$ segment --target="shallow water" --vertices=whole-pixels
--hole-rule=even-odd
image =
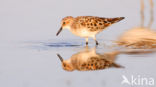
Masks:
[[[12,1],[10,0],[6,1],[2,0],[0,3],[0,25],[1,23],[0,30],[0,82],[0,87],[78,87],[82,86],[87,87],[115,87],[113,86],[122,87],[131,87],[131,85],[125,84],[121,84],[122,80],[123,80],[122,75],[125,75],[129,80],[132,75],[137,78],[139,74],[143,78],[152,78],[156,79],[156,71],[154,67],[156,66],[156,54],[154,51],[140,54],[136,53],[125,53],[123,52],[128,50],[121,47],[112,47],[113,43],[119,35],[131,28],[138,26],[140,21],[139,8],[139,0],[121,0],[89,1],[75,1],[69,0],[68,2],[60,0],[55,1],[53,0],[34,0],[22,1],[16,0]],[[69,59],[73,55],[85,49],[85,43],[84,39],[74,36],[70,32],[65,30],[61,32],[59,37],[55,37],[56,33],[60,26],[59,21],[60,23],[61,18],[68,15],[76,16],[81,15],[90,15],[110,17],[121,16],[125,16],[126,19],[118,23],[113,25],[98,35],[97,36],[97,40],[99,41],[100,45],[96,48],[96,52],[101,54],[114,51],[122,51],[123,53],[121,53],[116,56],[115,62],[125,68],[114,68],[112,67],[101,70],[91,71],[77,71],[69,72],[62,69],[61,62],[57,56],[58,52],[64,59]],[[145,0],[147,8],[145,12],[147,20],[145,21],[146,25],[148,23],[149,11],[148,4]],[[89,48],[94,48],[95,44],[93,40],[89,40]],[[146,87],[146,85],[139,86],[135,85],[133,87]],[[152,28],[156,29],[155,20]],[[150,87],[155,87],[156,83],[155,85]],[[90,2],[90,4],[86,3]],[[68,5],[64,3],[70,4]],[[81,4],[81,6],[78,5]]]
[[[117,55],[115,62],[116,63],[124,67],[125,68],[107,68],[103,70],[89,71],[77,71],[69,72],[62,69],[61,63],[59,59],[56,54],[59,53],[64,59],[68,59],[69,58],[74,54],[78,53],[79,52],[85,48],[85,46],[81,45],[82,46],[78,46],[76,45],[80,45],[79,43],[75,43],[57,42],[57,45],[55,46],[56,43],[48,43],[48,41],[44,42],[46,43],[36,42],[31,42],[17,43],[11,44],[15,46],[13,47],[4,46],[0,49],[4,49],[2,53],[1,54],[1,69],[0,73],[1,77],[0,81],[2,86],[4,87],[8,87],[12,86],[17,87],[41,87],[60,86],[67,87],[72,86],[70,87],[89,86],[97,86],[101,87],[105,86],[112,87],[116,85],[121,86],[130,86],[128,85],[121,85],[122,79],[123,81],[122,75],[126,75],[128,79],[131,75],[133,75],[137,77],[139,75],[143,77],[149,78],[150,77],[155,78],[156,76],[155,74],[156,72],[154,68],[156,59],[155,60],[156,53],[138,54],[122,54]],[[111,52],[117,49],[115,48],[110,48],[106,46],[101,46],[101,45],[96,48],[96,52],[103,54],[101,53]],[[89,46],[89,48],[94,48],[94,46]],[[68,46],[71,45],[70,47]]]

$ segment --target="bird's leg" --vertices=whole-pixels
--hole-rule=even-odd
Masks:
[[[86,45],[88,45],[88,38],[85,38],[86,41]]]
[[[97,41],[95,36],[93,37],[94,41],[95,39],[96,45],[99,45],[98,41]]]
[[[91,49],[92,54],[95,54],[96,56],[96,45],[95,47]]]
[[[95,42],[96,40],[96,45],[99,45],[98,41],[96,39]]]

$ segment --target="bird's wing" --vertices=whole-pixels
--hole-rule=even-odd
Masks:
[[[73,25],[78,27],[75,28],[81,28],[79,27],[83,28],[82,27],[89,29],[88,30],[93,32],[94,31],[99,31],[104,29],[104,28],[109,26],[110,25],[112,24],[106,20],[108,20],[108,18],[104,18],[91,16],[81,16],[76,18],[75,19],[75,23],[74,21]]]

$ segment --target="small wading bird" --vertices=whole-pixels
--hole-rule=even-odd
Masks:
[[[120,21],[120,20],[124,19],[124,17],[108,18],[99,17],[91,16],[79,16],[75,18],[71,16],[66,16],[68,17],[63,18],[61,22],[61,27],[57,33],[56,36],[58,36],[60,32],[64,29],[68,29],[74,34],[78,36],[82,37],[86,39],[86,45],[88,45],[88,38],[90,37],[94,39],[96,43],[96,45],[98,45],[98,41],[96,39],[96,34],[97,34],[102,31],[107,27],[110,26],[110,25]]]
[[[76,70],[81,71],[87,71],[96,70],[100,70],[111,67],[119,68],[123,68],[124,67],[117,64],[114,62],[116,58],[116,56],[121,52],[115,51],[101,54],[97,53],[96,54],[96,49],[91,49],[91,50],[87,48],[86,49],[79,52],[71,56],[72,57],[66,60],[64,60],[58,53],[57,55],[61,61],[62,65],[62,68],[67,71],[72,71]]]

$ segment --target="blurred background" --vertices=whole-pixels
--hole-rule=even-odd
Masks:
[[[132,87],[129,85],[121,85],[122,75],[126,75],[128,77],[132,75],[138,75],[155,78],[156,69],[154,69],[156,58],[155,60],[156,55],[155,53],[138,55],[137,54],[131,55],[124,54],[118,55],[116,62],[124,66],[126,68],[122,69],[111,68],[107,69],[98,71],[80,72],[77,71],[71,72],[64,71],[61,66],[61,63],[57,57],[55,53],[60,53],[65,59],[70,58],[74,54],[80,51],[85,46],[82,38],[75,36],[67,30],[65,30],[61,33],[59,37],[56,37],[56,33],[60,27],[60,22],[63,17],[68,16],[88,16],[113,17],[125,17],[124,20],[109,27],[97,36],[97,38],[102,44],[97,50],[103,53],[111,50],[108,48],[103,47],[103,43],[109,44],[111,40],[115,40],[124,32],[134,27],[140,26],[140,6],[140,0],[75,0],[13,0],[0,0],[0,87],[53,87],[51,86],[60,87],[78,87],[82,86],[89,87],[112,87],[116,86],[121,87]],[[149,0],[144,0],[145,10],[145,25],[148,25],[150,18],[150,5]],[[150,29],[156,29],[156,24],[155,19]],[[71,47],[72,44],[81,45],[77,47]],[[60,43],[66,46],[61,47],[62,45],[58,46]],[[91,48],[94,46],[93,39],[92,41],[93,45]],[[154,0],[152,2],[156,3],[156,1]],[[154,10],[156,9],[155,5]]]
[[[130,27],[138,26],[140,23],[140,0],[101,0],[103,1],[99,0],[88,1],[90,0],[81,1],[81,0],[77,1],[69,0],[70,1],[62,0],[32,0],[1,0],[0,3],[0,30],[1,28],[0,36],[1,34],[0,39],[5,41],[16,40],[42,40],[54,38],[60,39],[65,38],[80,38],[71,34],[70,32],[66,31],[59,36],[61,37],[55,37],[55,34],[60,27],[60,22],[63,17],[68,16],[75,16],[73,17],[80,16],[89,15],[93,16],[110,17],[118,17],[123,16],[126,18],[123,21],[110,27],[104,32],[99,35],[99,37],[103,36],[104,39],[112,39],[127,29],[132,28]],[[146,23],[148,23],[149,17],[148,19],[149,15],[150,5],[148,0],[144,0],[145,6]],[[153,28],[156,27],[153,23]],[[116,31],[121,31],[119,32]],[[111,35],[113,34],[114,36]]]

